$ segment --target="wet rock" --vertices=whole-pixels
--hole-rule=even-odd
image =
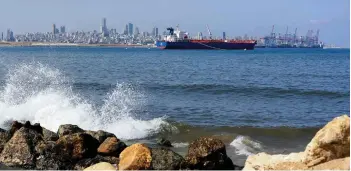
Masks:
[[[47,141],[56,141],[60,138],[59,137],[56,133],[49,130],[45,128],[42,128],[42,132],[44,140]]]
[[[308,166],[313,166],[325,162],[335,159],[342,158],[350,156],[350,118],[346,115],[335,118],[321,129],[316,134],[312,140],[307,146],[305,150],[304,161]]]
[[[173,170],[186,169],[186,163],[183,157],[169,149],[163,148],[153,148],[152,150],[151,148],[152,160],[151,165],[152,169],[157,170]]]
[[[30,129],[40,134],[42,134],[42,128],[39,123],[37,123],[33,125],[28,121],[27,121],[23,124],[17,121],[13,121],[11,127],[9,131],[11,137],[13,136],[16,131],[23,127]]]
[[[43,140],[41,135],[37,132],[31,129],[26,128],[22,127],[14,133],[13,137],[6,143],[3,150],[0,155],[0,163],[2,163],[8,166],[14,166],[23,168],[30,169],[35,167],[35,147],[39,142]]]
[[[85,132],[84,130],[80,128],[76,125],[68,124],[64,124],[66,125],[60,125],[57,133],[59,137],[61,137],[65,135],[77,133],[81,133]]]
[[[89,134],[90,135],[99,141],[100,144],[104,142],[106,138],[111,137],[117,137],[114,134],[100,130],[98,131],[86,131],[85,133]]]
[[[114,156],[119,157],[120,153],[127,147],[126,144],[115,137],[109,137],[98,147],[97,152],[98,150],[98,154],[106,156]]]
[[[111,164],[117,164],[119,163],[119,159],[117,157],[107,156],[102,156],[98,155],[97,157],[91,158],[83,159],[77,162],[74,167],[75,170],[82,170],[92,165],[102,162],[107,162]]]
[[[11,125],[11,127],[9,131],[11,138],[13,136],[16,131],[23,127],[23,124],[17,121],[13,121]]]
[[[213,138],[207,137],[202,137],[192,142],[189,146],[188,153],[186,157],[186,160],[188,164],[190,169],[213,170],[227,170],[227,169],[231,170],[235,169],[235,165],[232,163],[231,159],[227,156],[226,151],[225,145],[221,140]]]
[[[52,141],[44,142],[46,141],[39,143],[35,148],[38,157],[36,159],[36,169],[43,170],[67,170],[72,169],[72,165],[71,161],[60,153],[60,149],[56,147],[56,142]]]
[[[0,128],[0,153],[1,153],[7,141],[8,142],[10,138],[10,136],[9,132],[6,131]]]
[[[56,143],[56,147],[60,149],[62,155],[64,155],[66,159],[67,158],[74,161],[79,160],[85,158],[90,158],[95,157],[97,153],[97,149],[99,145],[99,142],[94,138],[91,135],[83,133],[73,133],[75,134],[70,134],[62,136],[58,139]]]
[[[111,164],[106,162],[102,162],[95,164],[83,170],[117,170],[117,168]]]
[[[170,141],[164,138],[161,138],[157,140],[157,144],[161,146],[168,147],[173,147]]]
[[[149,148],[146,145],[138,143],[130,146],[123,150],[121,154],[120,155],[120,161],[118,166],[119,170],[146,170],[151,168],[151,160],[152,160],[151,156],[151,152]]]

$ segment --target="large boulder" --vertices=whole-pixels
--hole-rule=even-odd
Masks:
[[[346,157],[346,158],[337,159],[326,162],[312,167],[313,170],[350,170],[350,157]]]
[[[226,153],[226,149],[225,145],[221,140],[213,138],[207,137],[203,137],[194,141],[189,145],[188,152],[186,159],[190,169],[211,170],[230,170],[237,169],[231,160],[227,155]]]
[[[43,170],[67,170],[72,169],[72,163],[70,162],[70,158],[65,158],[65,157],[61,152],[59,148],[57,148],[56,142],[52,141],[44,141],[36,145],[35,150],[37,154],[36,163],[36,169]]]
[[[301,153],[292,153],[288,155],[270,155],[266,153],[261,153],[254,155],[249,156],[246,161],[243,170],[274,170],[277,168],[282,168],[279,170],[296,170],[307,169],[307,167],[306,166],[302,164],[302,159],[301,159],[303,155],[304,155],[302,151]]]
[[[66,125],[60,125],[57,133],[59,137],[61,137],[65,135],[77,133],[81,133],[85,132],[84,130],[80,128],[76,125],[68,124],[64,124]]]
[[[155,170],[175,170],[186,169],[186,163],[183,157],[169,149],[163,148],[152,148],[151,151],[152,157],[151,168]]]
[[[78,170],[83,170],[88,167],[95,164],[102,162],[107,162],[113,164],[118,165],[119,161],[120,160],[116,157],[110,156],[103,156],[97,155],[96,157],[92,158],[88,158],[80,160],[76,163],[73,169]]]
[[[61,136],[57,141],[56,144],[56,148],[60,149],[62,155],[63,155],[71,160],[76,161],[84,158],[88,158],[95,157],[97,153],[97,149],[99,145],[99,142],[94,138],[91,135],[83,133],[73,133],[75,134],[70,134]]]
[[[8,166],[12,166],[30,169],[35,168],[35,147],[38,143],[42,141],[42,135],[37,132],[34,130],[23,127],[18,130],[14,132],[14,134],[10,140],[5,145],[3,150],[0,155],[0,163],[2,163]]]
[[[100,130],[96,131],[86,131],[84,132],[90,135],[99,141],[100,144],[104,142],[106,138],[111,137],[117,137],[114,134]]]
[[[1,153],[5,145],[9,140],[10,139],[10,135],[9,132],[6,131],[0,128],[0,153]]]
[[[42,128],[42,132],[44,140],[47,141],[56,141],[60,138],[59,137],[56,133],[49,130],[45,128]]]
[[[130,146],[123,150],[121,154],[120,155],[120,161],[118,166],[119,170],[146,170],[151,168],[151,159],[152,161],[151,153],[150,149],[147,146],[143,144],[138,143]]]
[[[83,170],[117,170],[117,168],[111,164],[106,162],[102,162],[95,164]]]
[[[316,134],[312,140],[307,146],[305,150],[304,160],[303,162],[309,166],[313,166],[321,163],[340,158],[349,157],[350,155],[350,118],[346,115],[335,118],[321,129]]]
[[[127,147],[126,144],[115,137],[109,137],[101,144],[100,145],[97,150],[98,152],[98,154],[106,156],[114,156],[119,157],[120,153]]]

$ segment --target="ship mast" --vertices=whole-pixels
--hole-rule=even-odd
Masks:
[[[209,25],[206,25],[209,35],[209,39],[212,39],[212,34],[208,26]]]

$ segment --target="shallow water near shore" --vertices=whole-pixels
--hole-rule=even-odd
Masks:
[[[342,114],[349,114],[349,49],[259,49],[252,51],[181,51],[177,50],[171,51],[154,49],[130,48],[74,47],[0,47],[0,127],[6,128],[11,120],[27,120],[38,123],[47,128],[57,132],[58,125],[70,123],[79,125],[83,129],[97,130],[102,129],[113,133],[128,143],[142,142],[154,146],[158,137],[166,137],[174,144],[173,150],[184,155],[190,142],[201,136],[215,136],[223,140],[227,147],[227,152],[236,164],[243,164],[247,156],[258,152],[285,153],[304,150],[306,145],[320,128],[333,118]]]

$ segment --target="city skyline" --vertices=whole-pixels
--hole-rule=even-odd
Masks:
[[[145,31],[150,32],[157,26],[161,34],[167,27],[180,25],[180,28],[191,33],[194,37],[199,32],[207,36],[206,25],[208,23],[214,35],[220,36],[225,32],[228,37],[248,35],[261,37],[269,35],[273,24],[277,33],[285,33],[286,27],[290,27],[289,32],[293,33],[294,29],[298,27],[298,35],[304,36],[311,29],[315,30],[320,29],[320,40],[329,44],[333,44],[344,47],[349,47],[349,1],[345,0],[339,0],[332,3],[329,1],[318,1],[312,0],[307,2],[301,0],[290,2],[282,2],[275,0],[263,2],[252,0],[248,2],[236,1],[221,1],[220,3],[212,1],[179,1],[178,10],[171,1],[131,1],[125,2],[105,1],[99,6],[93,1],[74,1],[74,2],[63,0],[59,3],[55,3],[55,8],[52,7],[52,2],[47,2],[39,0],[27,2],[27,1],[16,0],[12,1],[1,2],[5,6],[16,6],[17,12],[8,17],[7,13],[11,10],[6,8],[0,12],[0,20],[3,24],[0,27],[0,31],[6,33],[6,29],[10,29],[16,34],[21,34],[29,32],[50,32],[52,24],[55,24],[57,28],[64,25],[66,32],[100,30],[100,25],[102,18],[107,18],[107,28],[114,28],[121,34],[125,28],[126,24],[131,23],[141,32]],[[28,12],[30,11],[42,11],[40,12]]]

